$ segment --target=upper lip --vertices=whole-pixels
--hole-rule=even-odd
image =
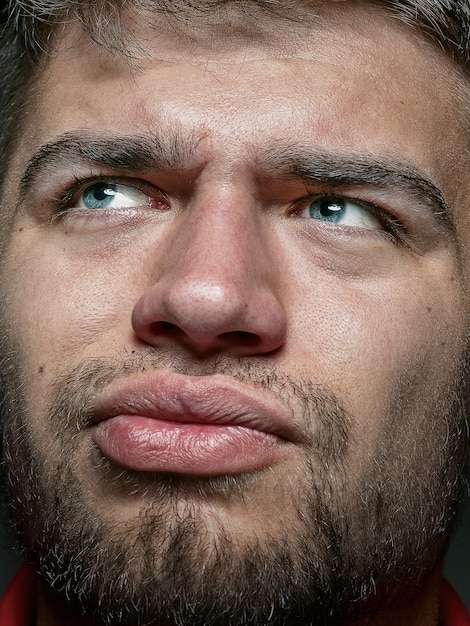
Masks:
[[[165,370],[158,370],[149,373],[129,375],[112,383],[99,393],[94,407],[93,424],[121,415],[136,415],[181,423],[192,423],[231,426],[241,426],[274,435],[295,443],[300,437],[293,418],[292,410],[272,393],[241,383],[227,376],[219,374],[207,376],[191,376],[175,373]]]

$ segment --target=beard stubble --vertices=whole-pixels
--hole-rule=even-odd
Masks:
[[[160,625],[164,626],[333,625],[354,623],[359,617],[391,606],[421,586],[443,552],[464,487],[461,475],[466,456],[462,433],[465,409],[460,392],[447,386],[429,403],[427,436],[419,433],[422,421],[413,414],[413,398],[399,384],[381,435],[382,447],[354,481],[348,464],[355,421],[332,392],[306,381],[295,381],[270,369],[233,359],[219,359],[203,370],[188,372],[188,365],[173,359],[131,358],[119,363],[100,358],[80,365],[54,382],[50,407],[43,419],[46,435],[42,447],[38,442],[15,375],[4,373],[4,452],[10,507],[15,527],[27,557],[58,596],[64,598],[78,615],[86,615],[91,623],[110,626]],[[279,484],[271,494],[283,508],[286,522],[266,526],[266,533],[235,533],[216,509],[253,505],[266,483],[266,470],[236,476],[200,478],[171,475],[148,475],[115,467],[91,443],[84,458],[78,455],[98,391],[117,378],[161,367],[195,375],[226,374],[252,386],[270,390],[292,406],[305,428],[305,457],[289,477],[279,476]],[[142,504],[131,518],[114,520],[90,501],[86,475],[100,484],[101,497],[138,498]],[[405,404],[414,431],[397,436],[396,423],[402,424]],[[412,446],[406,445],[414,436],[422,438]]]

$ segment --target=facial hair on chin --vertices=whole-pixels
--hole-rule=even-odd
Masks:
[[[28,557],[60,596],[66,596],[78,613],[93,615],[97,624],[117,625],[154,624],[167,625],[290,624],[346,624],[356,612],[371,611],[387,597],[394,598],[414,579],[419,585],[421,575],[438,557],[456,505],[447,507],[449,520],[442,520],[442,502],[455,503],[459,497],[448,489],[446,479],[439,494],[434,482],[432,500],[417,479],[411,495],[405,472],[386,447],[357,485],[348,484],[348,447],[354,420],[331,392],[306,381],[294,381],[274,371],[246,365],[243,361],[219,359],[203,370],[188,372],[188,365],[173,359],[130,358],[119,364],[103,359],[81,364],[56,381],[46,423],[53,443],[42,448],[33,435],[19,381],[5,369],[4,446],[13,520]],[[242,543],[214,516],[209,526],[198,505],[180,497],[182,492],[195,489],[202,498],[216,494],[230,500],[262,487],[262,475],[190,480],[167,475],[145,476],[115,467],[95,451],[92,455],[95,471],[110,487],[135,492],[145,490],[147,504],[133,521],[125,524],[105,522],[87,505],[84,487],[76,463],[76,445],[89,422],[96,392],[118,377],[164,366],[197,376],[223,372],[247,383],[271,390],[295,408],[304,426],[309,455],[296,475],[295,500],[298,509],[288,514],[295,522],[295,531],[288,527],[266,537],[246,537]],[[454,393],[450,391],[439,401],[439,412],[444,406],[449,416],[448,422],[456,425]],[[454,458],[458,444],[451,431],[446,444]],[[444,472],[445,455],[441,454],[432,473]],[[443,427],[431,434],[437,445],[444,440]],[[50,462],[54,439],[59,450],[56,463]],[[394,516],[398,500],[403,513]],[[426,541],[434,534],[434,542]]]

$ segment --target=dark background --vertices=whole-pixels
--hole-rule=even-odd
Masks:
[[[461,523],[452,542],[447,561],[445,571],[446,576],[451,583],[458,592],[470,611],[470,501],[469,499]],[[4,514],[0,510],[0,593],[2,594],[11,577],[21,561],[19,557],[11,547],[12,543],[8,535],[8,531]]]

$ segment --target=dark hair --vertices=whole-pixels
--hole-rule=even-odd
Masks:
[[[102,45],[116,49],[122,54],[128,52],[126,34],[119,19],[123,9],[130,9],[138,13],[159,12],[164,13],[176,20],[183,19],[187,21],[192,12],[205,13],[234,2],[244,10],[254,9],[274,12],[280,15],[288,15],[291,9],[302,4],[305,11],[314,6],[318,0],[11,0],[7,2],[0,0],[0,164],[0,190],[2,186],[11,145],[14,140],[23,109],[27,101],[28,87],[35,75],[41,58],[46,54],[54,33],[59,24],[67,21],[78,20],[86,32]],[[435,42],[448,53],[468,76],[470,72],[470,0],[362,0],[381,8]]]

